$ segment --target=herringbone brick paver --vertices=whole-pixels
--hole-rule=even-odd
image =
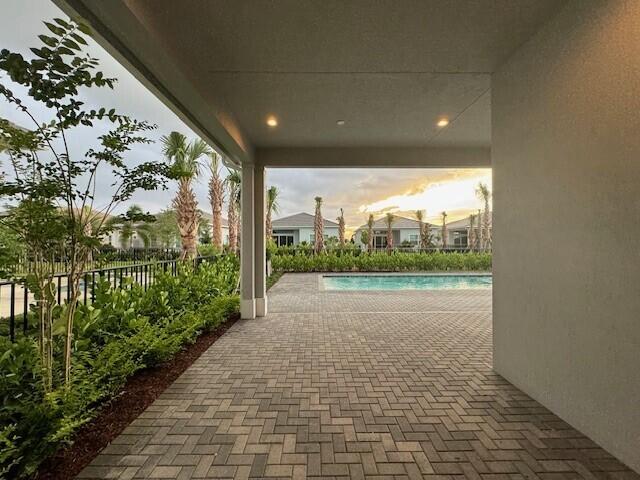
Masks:
[[[232,478],[475,479],[640,479],[612,456],[492,371],[491,344],[491,292],[478,290],[405,292],[323,292],[316,274],[285,275],[270,292],[270,312],[267,318],[238,322],[198,360],[80,474],[80,478],[134,478],[183,479]]]

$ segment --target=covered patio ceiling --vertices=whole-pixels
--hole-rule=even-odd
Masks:
[[[566,2],[557,0],[469,0],[464,2],[420,1],[342,1],[284,0],[275,2],[222,0],[218,1],[177,2],[170,0],[55,0],[69,15],[82,17],[95,29],[97,39],[126,65],[170,107],[233,163],[252,162],[257,157],[283,164],[286,158],[298,158],[300,166],[339,166],[352,157],[356,166],[375,148],[387,148],[379,161],[394,166],[486,166],[490,164],[491,116],[490,74]],[[276,116],[279,126],[270,129],[265,122],[269,115]],[[447,127],[436,126],[443,117],[450,121]]]

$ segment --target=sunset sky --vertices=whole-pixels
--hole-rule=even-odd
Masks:
[[[417,209],[426,209],[428,222],[436,220],[441,211],[446,210],[450,221],[460,218],[482,206],[475,194],[475,188],[480,181],[491,185],[491,169],[320,169],[312,170],[274,169],[267,172],[267,185],[276,185],[281,191],[279,217],[303,211],[313,213],[315,195],[324,197],[323,215],[329,219],[336,219],[340,208],[344,208],[347,226],[350,232],[365,222],[369,212],[377,216],[389,211],[410,216]],[[148,91],[130,74],[94,42],[90,42],[89,53],[100,60],[100,68],[107,76],[119,78],[115,90],[101,89],[88,90],[81,97],[89,107],[99,106],[114,107],[118,112],[155,123],[159,126],[150,136],[157,143],[135,147],[129,157],[138,161],[161,160],[160,137],[175,129],[191,137],[196,136],[182,121]],[[42,21],[64,16],[60,10],[48,0],[4,0],[3,14],[0,18],[0,47],[21,52],[30,59],[29,47],[38,46],[37,35],[48,32]],[[175,192],[175,185],[171,185],[169,190],[156,192],[140,192],[129,204],[120,206],[122,212],[132,202],[153,213],[168,207]],[[99,129],[85,128],[74,133],[70,140],[74,154],[82,153],[95,143]],[[28,120],[12,106],[0,99],[0,116],[25,127],[30,127]],[[208,210],[206,187],[207,177],[202,177],[194,186],[201,208]],[[6,78],[0,76],[0,81],[25,99],[24,90],[14,85]],[[112,178],[102,176],[98,191],[108,191]],[[35,109],[39,120],[51,119],[50,113],[43,109]],[[0,160],[5,170],[6,160],[0,153]]]

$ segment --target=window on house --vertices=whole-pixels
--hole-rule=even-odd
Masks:
[[[290,234],[273,234],[272,237],[277,246],[290,246],[294,244],[294,236]]]
[[[409,235],[409,242],[413,245],[417,245],[419,242],[419,235],[417,234],[413,234]]]

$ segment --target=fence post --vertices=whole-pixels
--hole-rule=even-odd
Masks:
[[[15,283],[11,283],[10,290],[10,299],[11,303],[10,308],[10,338],[12,342],[15,341]]]
[[[26,334],[28,329],[28,289],[26,283],[25,283],[23,287],[24,291],[23,306],[23,334],[27,335]]]

